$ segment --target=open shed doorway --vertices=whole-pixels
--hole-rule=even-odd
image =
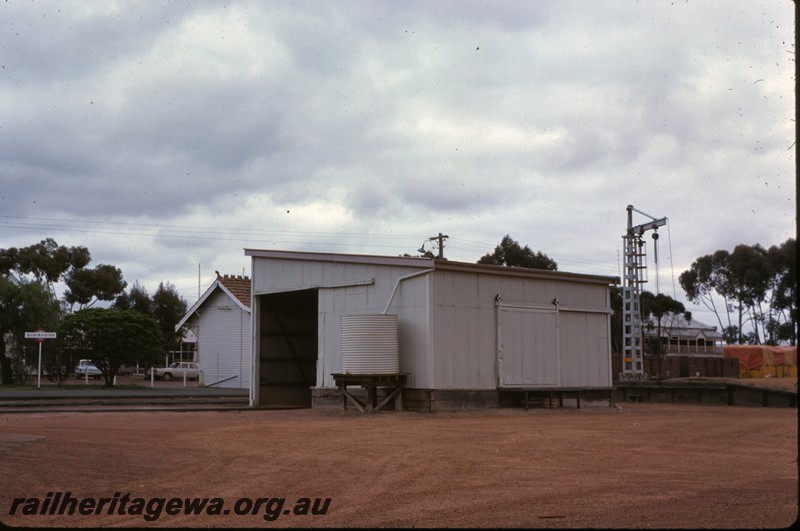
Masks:
[[[263,295],[256,297],[259,308],[259,339],[258,343],[260,367],[259,390],[259,407],[311,407],[312,401],[311,388],[316,385],[316,373],[318,350],[318,290],[312,289]]]

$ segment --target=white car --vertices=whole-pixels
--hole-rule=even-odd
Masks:
[[[94,379],[100,379],[103,375],[102,371],[94,365],[92,361],[88,359],[81,359],[78,364],[75,368],[75,379],[85,378],[88,373],[88,377]]]
[[[199,379],[201,372],[197,363],[191,362],[176,362],[165,368],[155,368],[149,370],[147,376],[149,379],[150,371],[155,371],[154,376],[155,379],[162,379],[166,381],[174,379],[182,379],[185,373],[186,379],[194,380]]]

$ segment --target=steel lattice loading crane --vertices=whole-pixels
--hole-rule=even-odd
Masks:
[[[642,338],[642,316],[640,304],[641,296],[641,285],[647,282],[646,273],[646,246],[642,237],[647,230],[657,231],[658,227],[665,225],[667,221],[667,217],[658,219],[629,205],[627,205],[627,230],[624,236],[624,269],[622,291],[622,301],[623,313],[622,326],[623,354],[622,371],[620,375],[620,380],[640,380],[645,378]],[[633,211],[652,219],[652,221],[633,226]],[[658,234],[654,233],[653,238],[657,240]]]

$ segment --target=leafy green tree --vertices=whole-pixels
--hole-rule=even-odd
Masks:
[[[700,257],[678,278],[690,302],[704,305],[715,314],[726,341],[733,343],[751,342],[760,343],[765,339],[783,334],[796,337],[796,271],[794,252],[794,240],[789,240],[784,244],[768,251],[759,245],[737,245],[732,252],[719,250],[712,254]],[[745,332],[746,325],[752,328],[750,332]],[[794,324],[780,326],[788,322]]]
[[[730,317],[727,311],[728,305],[726,295],[728,291],[725,287],[727,282],[726,277],[727,264],[729,253],[723,250],[719,250],[713,254],[700,257],[693,262],[689,270],[683,272],[679,277],[679,281],[689,300],[696,304],[702,304],[716,315],[720,329],[723,333],[731,327]],[[723,324],[721,311],[727,318],[727,323]],[[723,299],[721,308],[717,301],[719,295]],[[731,342],[730,338],[726,337],[726,341]]]
[[[158,323],[168,350],[179,350],[182,339],[182,332],[176,332],[175,327],[187,312],[187,302],[178,294],[174,285],[168,282],[165,285],[162,281],[152,298],[153,315]]]
[[[43,346],[43,367],[48,375],[48,380],[53,381],[60,387],[68,378],[72,370],[74,364],[72,358],[60,348],[56,342],[52,341],[46,341]]]
[[[691,313],[687,311],[682,303],[665,294],[654,294],[648,291],[642,291],[641,296],[640,305],[643,319],[648,322],[652,317],[655,321],[655,336],[654,340],[650,342],[650,349],[652,354],[659,355],[663,355],[662,331],[664,318],[670,315],[676,316],[682,315],[687,321],[691,319]]]
[[[91,307],[99,300],[111,301],[124,290],[127,283],[123,280],[121,270],[111,265],[101,264],[92,269],[79,269],[72,272],[65,281],[68,287],[63,297],[68,304],[79,304],[80,309]]]
[[[503,265],[501,266],[550,270],[557,271],[557,263],[546,255],[540,251],[534,252],[527,245],[523,247],[509,235],[505,235],[499,244],[492,253],[488,253],[480,258],[477,263],[482,264]]]
[[[797,292],[797,252],[795,239],[791,238],[779,246],[770,247],[767,254],[772,274],[770,284],[772,297],[767,322],[767,332],[769,336],[769,343],[774,344],[781,340],[789,341],[791,345],[797,345],[798,329]]]
[[[183,334],[175,332],[175,327],[187,311],[187,303],[177,292],[175,286],[168,282],[161,282],[152,297],[148,295],[147,290],[136,281],[129,291],[118,296],[113,304],[113,308],[135,310],[146,315],[152,316],[159,325],[167,350],[179,350]]]
[[[117,372],[122,365],[132,365],[138,362],[150,366],[163,354],[163,342],[158,325],[153,318],[133,310],[89,308],[81,310],[69,315],[63,320],[59,335],[63,349],[80,357],[90,358],[102,370],[107,386],[112,386]]]
[[[663,318],[669,315],[681,315],[687,320],[691,319],[691,312],[686,311],[683,304],[664,294],[655,295],[644,290],[641,294],[640,304],[643,320],[655,319],[656,334],[660,339],[663,326]],[[622,352],[622,289],[618,286],[612,286],[610,292],[610,303],[612,314],[610,321],[612,352],[618,354]],[[650,345],[651,353],[660,355],[663,351],[660,341],[655,341]]]
[[[42,283],[24,278],[17,279],[5,275],[0,277],[0,323],[3,327],[0,331],[0,349],[2,365],[2,382],[7,385],[15,380],[19,382],[23,379],[24,364],[20,362],[23,357],[30,360],[34,350],[39,348],[30,340],[24,341],[24,332],[42,328],[49,331],[56,330],[60,315],[60,305],[53,295]],[[16,371],[12,370],[13,360],[18,360]],[[11,352],[6,351],[7,345],[11,347]]]
[[[763,334],[760,330],[764,320],[762,304],[766,299],[771,273],[767,257],[767,251],[757,244],[752,246],[744,245],[737,245],[729,257],[730,282],[728,286],[730,293],[730,298],[733,302],[733,309],[736,313],[740,335],[744,325],[748,324],[752,326],[755,343],[760,343]]]
[[[33,276],[35,280],[49,287],[50,291],[55,294],[52,284],[64,280],[76,270],[84,268],[90,261],[90,253],[86,247],[79,246],[67,247],[58,245],[51,237],[29,247],[0,249],[0,273],[14,276],[18,281],[27,275]]]
[[[154,316],[153,301],[144,286],[140,285],[138,281],[135,281],[132,287],[126,292],[124,292],[117,296],[112,306],[113,308],[135,310],[146,315]]]
[[[730,325],[721,331],[724,341],[730,344],[744,344],[748,343],[744,340],[744,335],[740,333],[740,329],[734,325]]]
[[[86,269],[92,258],[87,248],[82,246],[67,247],[56,243],[51,237],[29,247],[0,249],[0,273],[9,276],[17,281],[32,278],[48,288],[55,298],[54,283],[63,282],[68,286],[64,296],[65,302],[70,305],[78,304],[82,308],[93,305],[98,300],[113,300],[116,295],[123,291],[126,284],[119,269],[113,266],[102,264],[92,269]]]

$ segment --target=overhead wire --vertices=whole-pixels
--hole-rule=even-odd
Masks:
[[[163,229],[156,225],[144,224],[121,224],[105,222],[98,223],[64,220],[61,224],[45,223],[29,223],[7,222],[1,224],[6,228],[60,231],[88,234],[107,234],[159,238],[213,240],[226,241],[235,240],[242,243],[296,244],[318,246],[364,246],[384,248],[397,247],[397,243],[393,244],[385,243],[387,239],[399,240],[412,238],[412,236],[378,234],[284,231],[266,231],[262,232],[248,229],[198,227],[185,227],[165,225]],[[354,244],[353,239],[363,241]],[[323,237],[322,241],[313,239]],[[336,241],[346,239],[351,241]]]
[[[39,223],[32,225],[26,225],[7,221],[5,225],[12,228],[34,228],[63,229],[71,225],[77,225],[72,229],[79,230],[82,225],[92,226],[110,229],[114,228],[132,233],[139,231],[145,235],[151,235],[146,230],[155,230],[157,235],[162,235],[165,229],[178,234],[202,231],[207,234],[224,234],[237,233],[247,235],[260,235],[273,233],[277,234],[325,236],[336,236],[362,238],[376,237],[387,238],[417,238],[415,234],[377,234],[348,232],[304,231],[259,229],[260,230],[213,226],[180,225],[157,223],[135,222],[136,223],[74,219],[50,218],[34,217],[7,216],[0,215],[0,219],[25,220],[36,222],[50,222],[57,223],[57,225],[50,225],[46,223]]]
[[[379,234],[374,233],[254,229],[230,227],[152,223],[142,221],[126,222],[40,217],[28,217],[0,215],[0,226],[11,229],[62,231],[86,234],[105,234],[158,238],[226,241],[235,240],[243,244],[306,245],[317,247],[346,247],[395,248],[413,240],[413,249],[420,234],[385,233]],[[616,269],[612,262],[604,263],[594,258],[587,258],[546,253],[562,267],[570,264],[577,268],[584,269],[591,267],[594,272],[600,270],[613,274]],[[447,241],[446,248],[476,253],[482,255],[493,250],[497,244],[478,241],[466,238],[451,238]]]
[[[667,218],[668,239],[669,253],[671,271],[671,275],[673,294],[673,299],[677,299],[677,295],[675,283],[675,276],[674,269],[672,248],[671,239],[671,223],[669,223],[669,219]]]

